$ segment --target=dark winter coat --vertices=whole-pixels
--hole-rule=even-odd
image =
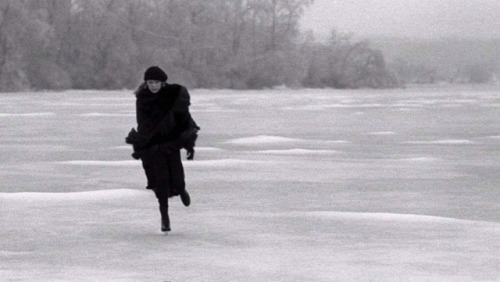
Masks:
[[[136,92],[137,131],[132,129],[126,139],[126,142],[133,145],[134,150],[133,157],[139,159],[145,150],[149,150],[152,148],[159,149],[166,153],[172,152],[184,148],[187,150],[193,150],[197,137],[197,133],[200,128],[196,125],[189,112],[190,96],[186,88],[177,84],[167,84],[156,93],[152,93],[144,83]]]

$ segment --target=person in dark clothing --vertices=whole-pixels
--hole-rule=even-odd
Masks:
[[[187,160],[193,160],[195,143],[199,128],[189,113],[190,95],[184,86],[176,84],[167,84],[167,75],[161,68],[154,66],[147,69],[144,75],[144,81],[135,92],[136,102],[137,130],[132,129],[126,139],[126,143],[133,145],[134,152],[132,156],[136,159],[141,159],[147,180],[147,189],[153,190],[158,200],[161,217],[161,232],[171,231],[168,210],[168,199],[175,196],[180,196],[183,204],[189,207],[191,200],[186,188],[184,173],[180,151],[183,148],[187,150]]]

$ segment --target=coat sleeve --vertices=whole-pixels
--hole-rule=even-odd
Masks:
[[[143,147],[147,145],[151,140],[158,132],[159,125],[163,118],[162,113],[154,106],[155,102],[154,97],[142,96],[139,94],[136,104],[137,133],[141,141],[137,146]]]
[[[176,100],[173,105],[172,107],[172,111],[175,112],[189,112],[190,100],[190,95],[188,91],[184,86],[180,86],[179,93]]]
[[[181,86],[179,94],[172,108],[175,123],[175,127],[173,130],[173,135],[177,137],[181,135],[185,130],[189,129],[192,118],[189,111],[190,101],[190,95],[185,87]]]
[[[136,109],[137,129],[138,133],[145,138],[150,138],[154,135],[156,123],[151,114],[152,109],[143,101],[138,100],[136,104]]]
[[[172,109],[173,110],[176,127],[175,126],[174,133],[176,138],[173,142],[165,143],[163,149],[178,150],[184,148],[188,150],[193,150],[196,141],[198,137],[198,132],[200,128],[196,123],[192,117],[189,111],[190,101],[190,96],[186,88],[182,87],[179,95]]]

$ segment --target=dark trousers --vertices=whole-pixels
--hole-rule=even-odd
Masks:
[[[142,163],[148,182],[148,189],[152,189],[154,191],[159,204],[160,210],[162,217],[168,216],[168,198],[179,195],[183,191],[185,190],[185,182],[184,171],[181,158],[180,149],[167,154],[158,149],[150,149],[148,153],[142,158]]]

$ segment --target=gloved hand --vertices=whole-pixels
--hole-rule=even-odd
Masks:
[[[187,151],[187,160],[191,160],[190,161],[194,159],[194,157],[195,151],[193,147],[188,148],[186,149]]]
[[[127,137],[125,138],[125,142],[128,144],[134,144],[138,143],[139,139],[137,135],[138,135],[137,130],[136,132],[135,128],[132,128],[132,129],[129,133]]]

